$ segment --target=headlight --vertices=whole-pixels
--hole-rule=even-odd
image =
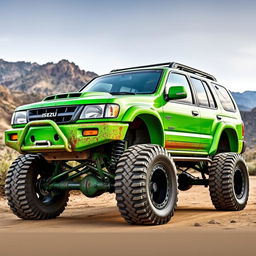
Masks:
[[[80,116],[80,119],[91,119],[108,118],[114,118],[118,116],[119,112],[119,106],[115,104],[103,104],[99,105],[86,105],[83,110]]]
[[[104,114],[105,105],[86,105],[81,114],[80,119],[90,119],[99,118],[103,118]]]
[[[25,111],[18,111],[14,113],[12,117],[11,123],[12,125],[19,124],[23,124],[27,123],[27,112]]]

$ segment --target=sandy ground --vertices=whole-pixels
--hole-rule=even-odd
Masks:
[[[9,209],[4,199],[0,199],[0,232],[8,231],[11,232],[72,232],[120,232],[124,233],[138,231],[142,232],[161,231],[166,232],[176,230],[182,231],[206,230],[215,230],[220,231],[224,230],[243,231],[256,231],[256,177],[251,177],[250,182],[250,196],[248,204],[245,210],[238,212],[222,212],[216,211],[212,205],[209,194],[208,189],[200,186],[194,187],[188,191],[179,193],[178,209],[175,212],[174,216],[168,224],[159,226],[133,226],[129,225],[122,219],[116,206],[114,194],[104,194],[97,198],[89,199],[82,195],[71,195],[68,206],[63,214],[58,219],[43,221],[26,221],[18,219]],[[200,226],[195,226],[196,222]]]
[[[86,255],[104,254],[111,255],[155,255],[160,252],[164,255],[209,255],[252,255],[256,255],[256,177],[250,177],[250,197],[246,209],[240,212],[218,212],[212,206],[208,190],[203,187],[195,187],[186,192],[180,192],[178,207],[173,218],[168,224],[159,226],[133,226],[126,224],[120,215],[116,206],[114,195],[106,194],[90,200],[82,195],[72,195],[66,210],[58,219],[43,221],[24,221],[19,219],[11,213],[4,199],[0,199],[0,243],[2,250],[6,250],[3,256],[13,255],[61,255],[80,255],[83,250]],[[15,239],[15,246],[12,245]]]

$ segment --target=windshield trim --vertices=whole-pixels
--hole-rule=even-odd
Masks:
[[[80,89],[79,92],[82,92],[89,84],[95,80],[95,79],[109,76],[113,76],[122,74],[127,73],[131,73],[146,72],[144,71],[148,72],[153,71],[160,70],[161,72],[159,79],[156,85],[156,87],[154,91],[150,93],[137,93],[133,96],[140,95],[148,95],[155,94],[157,91],[159,87],[159,85],[162,79],[164,73],[164,69],[160,68],[156,68],[158,69],[148,69],[134,70],[124,71],[112,73],[107,74],[99,76],[94,78]],[[125,95],[124,93],[122,96]],[[127,95],[129,95],[128,93]]]

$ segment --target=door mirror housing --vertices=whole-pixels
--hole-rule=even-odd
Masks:
[[[171,86],[168,91],[168,95],[167,96],[168,100],[172,100],[185,99],[187,96],[186,88],[183,86]]]

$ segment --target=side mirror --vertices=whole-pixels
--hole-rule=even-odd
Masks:
[[[187,95],[186,88],[183,86],[171,86],[169,89],[168,94],[167,96],[168,100],[174,100],[183,99],[187,97]]]

